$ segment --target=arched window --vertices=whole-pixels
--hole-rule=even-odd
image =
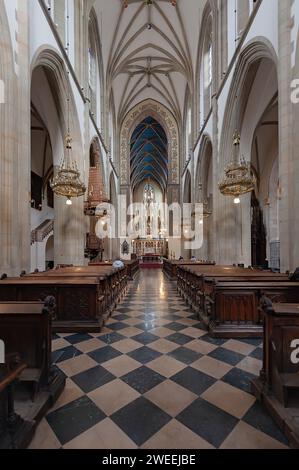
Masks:
[[[97,100],[97,59],[96,48],[92,30],[92,25],[90,20],[89,27],[89,34],[88,57],[88,80],[89,90],[90,108],[96,120]]]
[[[202,75],[203,83],[204,110],[204,117],[206,118],[210,110],[212,103],[212,95],[213,73],[213,47],[212,26],[212,22],[210,18],[209,24],[204,43],[203,57],[202,61],[203,67]]]
[[[186,161],[188,160],[191,147],[192,147],[192,114],[191,107],[188,107],[187,113],[186,116]]]
[[[88,84],[89,90],[90,110],[99,128],[103,129],[102,116],[103,112],[102,105],[102,91],[103,76],[102,67],[101,48],[97,17],[95,11],[92,9],[90,13],[88,29]]]
[[[114,160],[114,116],[112,110],[109,115],[109,136],[110,152],[110,156],[113,162]]]
[[[52,16],[53,19],[55,24],[57,25],[57,29],[59,33],[61,40],[62,38],[63,43],[65,43],[66,37],[66,0],[52,0],[50,3],[49,7],[51,8]]]
[[[208,43],[206,51],[204,58],[204,84],[205,88],[209,88],[212,82],[213,62],[213,52],[212,41],[212,37],[210,37],[208,41]]]
[[[198,130],[201,130],[211,111],[213,91],[216,87],[217,75],[217,63],[215,59],[216,55],[216,45],[214,28],[216,28],[217,11],[211,9],[211,2],[207,2],[203,14],[201,22],[201,32],[199,42],[199,61],[198,76],[199,104],[198,108],[199,112],[197,116]]]
[[[250,11],[249,2],[250,4],[249,0],[238,0],[237,5],[237,13],[238,33],[238,34],[239,39],[244,30],[249,19]]]
[[[148,184],[145,185],[144,190],[144,200],[145,204],[150,205],[155,202],[155,193],[154,189],[152,185],[148,183]]]

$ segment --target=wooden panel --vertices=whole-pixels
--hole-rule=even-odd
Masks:
[[[242,291],[238,292],[229,291],[217,294],[215,298],[216,303],[217,319],[220,323],[253,324],[259,323],[259,317],[257,313],[257,300],[254,292],[246,292]]]

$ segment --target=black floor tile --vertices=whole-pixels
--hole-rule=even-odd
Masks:
[[[194,351],[184,347],[181,347],[169,353],[168,355],[172,357],[185,364],[190,365],[201,357],[203,355]]]
[[[106,384],[115,379],[115,376],[114,376],[102,366],[97,366],[72,377],[71,378],[86,394]]]
[[[131,352],[127,354],[129,356],[143,364],[145,364],[161,356],[162,354],[146,346],[144,346]]]
[[[121,377],[122,380],[140,393],[143,394],[150,390],[161,383],[166,380],[166,378],[157,373],[150,369],[145,366],[143,366]]]
[[[89,353],[88,354],[89,356],[100,364],[101,364],[117,357],[122,355],[122,353],[118,351],[111,346],[105,346]]]
[[[227,339],[217,338],[212,337],[208,334],[207,334],[203,336],[199,339],[201,340],[217,346],[221,346],[227,342]]]
[[[87,341],[94,338],[91,335],[82,333],[78,333],[78,334],[71,335],[67,337],[66,336],[66,340],[70,343],[74,345],[82,342]]]
[[[117,313],[126,313],[124,314],[128,313],[134,309],[134,305],[133,307],[129,306],[131,307],[126,307],[125,308],[124,303],[122,307],[117,309]]]
[[[225,382],[248,393],[251,393],[251,381],[252,379],[256,379],[256,376],[247,372],[237,368],[234,368],[226,374],[221,380]]]
[[[131,317],[127,316],[129,315],[123,314],[115,314],[114,316],[113,314],[113,319],[120,321],[126,320]]]
[[[59,363],[69,359],[71,359],[78,356],[82,354],[82,352],[72,346],[68,346],[68,347],[55,351],[52,354],[52,362],[55,363]]]
[[[139,447],[155,434],[172,419],[171,417],[151,402],[143,397],[141,397],[136,400],[115,413],[110,417]]]
[[[114,331],[119,331],[128,327],[128,325],[122,322],[117,322],[115,323],[111,323],[109,324],[108,322],[107,327],[108,328]]]
[[[259,347],[253,351],[250,355],[250,357],[260,360],[263,360],[263,349]]]
[[[149,321],[147,320],[143,320],[145,321],[136,325],[135,324],[135,328],[137,328],[144,331],[149,331],[157,327],[155,322],[156,320],[157,319],[153,319]]]
[[[207,330],[207,326],[200,322],[198,323],[197,323],[193,325],[192,324],[192,328],[200,329],[201,330],[205,331]]]
[[[262,345],[263,342],[262,339],[258,338],[241,338],[243,339],[238,339],[238,341],[244,342],[244,343],[258,347],[258,346]]]
[[[141,343],[142,344],[146,345],[151,343],[159,339],[159,337],[153,334],[148,332],[144,332],[133,337],[131,339]]]
[[[174,314],[169,314],[165,315],[162,315],[163,318],[170,321],[170,322],[174,322],[181,319],[182,317],[179,316]]]
[[[199,398],[175,418],[194,432],[217,448],[221,446],[221,445],[235,427],[238,422],[238,420],[232,416],[200,398]]]
[[[108,344],[112,344],[122,340],[126,337],[117,332],[111,332],[113,333],[108,333],[104,335],[98,337],[100,340]]]
[[[59,409],[54,411],[47,416],[47,420],[62,445],[66,444],[68,442],[97,424],[107,417],[87,396],[84,396],[66,405]]]
[[[263,432],[286,445],[289,445],[287,440],[271,417],[259,402],[255,402],[255,403],[247,413],[243,419],[246,423]]]
[[[198,395],[202,394],[216,382],[216,379],[192,368],[193,367],[187,367],[172,377],[170,379],[182,386],[194,393]]]
[[[235,366],[245,358],[245,356],[241,354],[220,347],[209,353],[209,356],[226,363]]]
[[[177,332],[175,333],[170,335],[165,338],[166,339],[169,341],[173,342],[180,345],[185,345],[190,342],[195,340],[191,337],[186,335],[179,332]]]
[[[174,331],[180,331],[187,328],[186,325],[183,325],[179,323],[175,322],[171,322],[171,323],[165,325],[164,327]]]

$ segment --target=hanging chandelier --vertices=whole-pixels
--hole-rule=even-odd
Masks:
[[[208,201],[204,201],[202,202],[203,206],[203,212],[202,216],[204,219],[208,218],[212,215],[212,211],[210,209],[209,211],[209,206]]]
[[[207,219],[208,218],[212,215],[212,211],[209,209],[209,205],[208,201],[204,201],[200,204],[202,204],[202,213],[200,213],[200,215],[199,222],[202,223],[203,221],[203,219]],[[192,212],[191,217],[194,221],[196,218],[197,212]]]
[[[204,200],[203,197],[203,195],[202,184],[199,184],[200,196],[201,201],[200,204],[202,204],[202,213],[200,213],[200,219],[199,221],[201,225],[203,223],[203,219],[205,219],[209,218],[212,214],[212,210],[210,210],[208,200]],[[196,217],[196,212],[192,212],[191,216],[194,221]]]
[[[70,81],[69,83],[70,69],[67,70],[69,89],[68,87],[67,108],[67,132],[65,140],[65,153],[57,174],[52,180],[50,184],[51,188],[56,195],[66,197],[66,205],[72,205],[72,198],[77,198],[84,195],[86,191],[86,186],[81,180],[79,171],[76,163],[72,158],[72,139],[70,133]],[[69,23],[70,19],[68,1],[67,4],[67,22],[66,26],[67,38],[67,49],[66,47],[67,54],[69,57],[70,33],[70,27]]]
[[[223,180],[219,183],[219,189],[221,193],[225,196],[230,196],[234,197],[234,202],[239,205],[240,201],[240,196],[252,192],[255,188],[256,183],[256,179],[253,173],[250,162],[246,162],[244,159],[240,158],[240,136],[237,130],[234,135],[233,143],[234,149],[233,161],[226,167],[225,172],[225,176]]]
[[[123,0],[123,7],[126,8],[127,8],[129,4],[129,0]],[[153,4],[153,0],[145,0],[145,5],[149,6]],[[169,4],[170,2],[172,6],[176,6],[177,4],[177,0],[169,0]]]
[[[66,197],[67,199],[66,205],[72,205],[72,198],[79,197],[84,195],[86,191],[86,187],[80,178],[80,173],[77,167],[76,162],[72,161],[71,157],[72,147],[72,140],[69,134],[67,134],[66,139],[66,154],[61,163],[59,170],[57,174],[53,179],[51,183],[51,187],[53,191],[56,195]]]

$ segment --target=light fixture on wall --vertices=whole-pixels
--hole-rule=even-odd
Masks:
[[[234,204],[240,204],[240,196],[250,193],[255,189],[256,179],[252,170],[250,162],[246,162],[244,158],[240,158],[240,136],[238,131],[235,131],[233,142],[234,149],[232,162],[225,168],[225,175],[223,179],[219,184],[219,191],[225,196],[229,196],[234,197]]]

